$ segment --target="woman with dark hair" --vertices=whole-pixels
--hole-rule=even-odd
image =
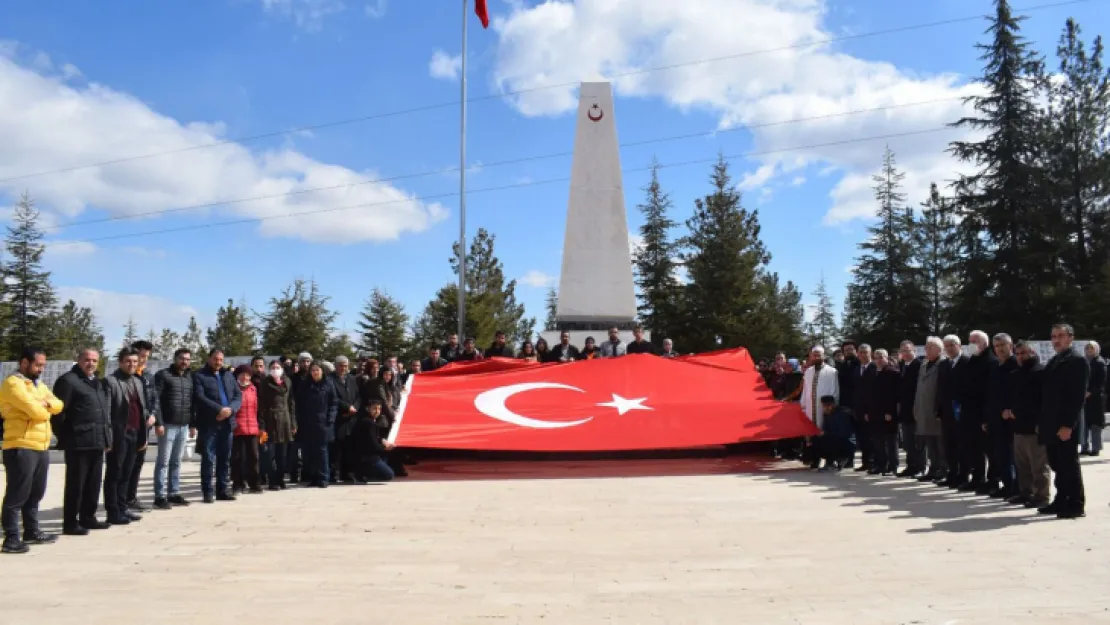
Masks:
[[[287,458],[289,445],[297,431],[294,416],[296,412],[291,378],[287,374],[280,360],[275,359],[269,364],[267,377],[259,381],[257,394],[258,400],[258,417],[261,429],[265,434],[271,448],[273,463],[269,466],[270,474],[268,482],[270,490],[281,490],[286,488],[285,476],[287,469]]]
[[[588,336],[585,340],[583,349],[580,353],[580,358],[584,360],[596,359],[600,356],[600,352],[596,344],[595,340],[592,336]]]
[[[544,338],[540,337],[536,342],[535,349],[538,361],[542,363],[549,361],[551,355],[548,344]]]
[[[523,342],[520,353],[518,355],[519,359],[535,362],[538,362],[538,355],[531,341],[525,341]]]
[[[309,375],[294,388],[298,431],[297,442],[302,452],[305,469],[313,487],[327,488],[329,480],[328,443],[334,441],[334,428],[338,411],[338,397],[333,384],[325,377],[320,363],[314,361],[309,366]]]

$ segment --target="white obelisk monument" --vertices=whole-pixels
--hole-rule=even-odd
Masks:
[[[626,210],[611,84],[607,82],[590,82],[581,84],[574,145],[565,237],[556,316],[559,328],[584,335],[592,331],[599,343],[606,339],[603,330],[613,326],[627,331],[634,322],[637,311],[630,254]]]

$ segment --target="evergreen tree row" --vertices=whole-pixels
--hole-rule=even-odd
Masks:
[[[845,300],[842,333],[888,348],[903,340],[953,332],[965,335],[973,329],[1008,333],[1017,338],[1046,339],[1052,323],[1071,322],[1082,337],[1110,341],[1110,197],[1110,75],[1104,65],[1101,36],[1088,45],[1082,40],[1080,25],[1070,18],[1064,25],[1052,69],[1021,34],[1022,17],[1013,16],[1008,0],[998,0],[987,33],[990,41],[977,45],[984,63],[981,94],[968,99],[972,112],[951,125],[975,131],[978,139],[952,142],[949,152],[973,168],[942,189],[934,184],[917,211],[908,203],[893,153],[888,148],[875,181],[876,219],[863,243]]]

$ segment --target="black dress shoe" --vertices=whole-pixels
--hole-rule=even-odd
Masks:
[[[871,466],[867,464],[862,464],[859,466],[852,469],[856,472],[867,472],[871,470]]]
[[[1023,504],[1025,508],[1030,509],[1038,509],[1048,506],[1049,502],[1046,500],[1031,499]]]
[[[1029,501],[1029,497],[1025,495],[1019,494],[1007,499],[1007,503],[1015,505],[1024,505]]]
[[[989,482],[980,483],[975,490],[975,494],[987,496],[988,495],[998,488],[997,484]]]
[[[153,506],[155,509],[162,510],[169,510],[173,508],[167,499],[155,499]]]
[[[7,554],[24,554],[30,551],[30,547],[16,536],[10,536],[4,539],[2,547],[0,547],[0,552]]]
[[[129,510],[126,513],[127,518],[129,518],[131,522],[137,522],[142,520],[143,516]]]
[[[32,545],[46,545],[55,543],[57,540],[57,536],[53,534],[49,534],[41,531],[37,531],[23,534],[23,542]]]
[[[896,475],[897,477],[902,478],[917,478],[917,471],[913,470],[907,468]]]
[[[109,516],[108,521],[109,524],[115,526],[129,525],[131,523],[131,519],[125,516],[121,516],[117,517]]]
[[[235,495],[226,493],[217,494],[216,499],[219,501],[236,501],[237,497]]]
[[[960,484],[954,488],[959,491],[962,492],[975,492],[982,486],[978,483],[973,481],[970,481]]]
[[[1057,513],[1057,518],[1062,519],[1076,519],[1085,517],[1085,512],[1083,508],[1073,507],[1067,507]]]
[[[64,527],[62,534],[68,536],[85,536],[89,534],[89,530],[83,527],[79,526],[74,526],[72,527]]]
[[[989,497],[995,499],[1003,499],[1009,497],[1009,490],[1001,488],[992,489],[988,494]]]
[[[935,475],[925,474],[926,475],[915,476],[917,481],[922,482],[932,482],[937,479]]]
[[[1049,504],[1038,509],[1038,514],[1051,515],[1056,514],[1063,510],[1064,506],[1060,500],[1056,500]]]
[[[247,492],[250,494],[262,494],[265,490],[260,486],[256,487],[254,487],[250,488]]]
[[[94,518],[92,519],[79,521],[80,526],[85,529],[94,531],[103,530],[110,528],[110,523],[100,521]]]
[[[273,491],[279,491],[282,489],[280,485],[276,484],[272,484],[268,486],[268,490]]]
[[[214,496],[210,494],[205,494],[203,497],[203,503],[210,504],[214,503],[216,500]]]
[[[138,513],[142,513],[149,512],[151,508],[145,507],[139,500],[135,499],[134,500],[128,501],[127,504],[128,509],[134,512]]]
[[[170,504],[174,506],[185,507],[189,505],[189,502],[183,496],[179,495],[170,495],[167,500]]]

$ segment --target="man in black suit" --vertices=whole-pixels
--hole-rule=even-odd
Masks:
[[[906,340],[900,344],[899,355],[899,377],[897,419],[907,457],[907,466],[897,477],[913,478],[925,471],[925,464],[923,443],[916,437],[916,421],[914,413],[914,404],[921,364],[924,359],[916,357],[914,342]]]
[[[969,470],[961,461],[960,446],[960,428],[956,412],[957,401],[960,388],[960,378],[967,368],[968,356],[962,353],[960,338],[954,335],[949,335],[942,339],[946,358],[938,365],[938,399],[942,430],[941,439],[944,454],[949,470],[944,479],[936,482],[940,486],[956,488],[966,481]]]
[[[870,412],[874,403],[874,386],[878,371],[872,360],[871,347],[867,344],[863,344],[858,347],[858,359],[851,374],[854,391],[854,398],[853,407],[856,443],[861,455],[861,465],[854,469],[858,472],[875,472],[875,455],[870,427],[868,421]]]
[[[966,367],[960,375],[957,396],[961,456],[968,479],[956,488],[961,491],[987,495],[995,488],[986,479],[988,387],[993,369],[997,367],[997,359],[990,347],[990,340],[984,332],[977,330],[970,333],[969,342],[972,352]]]
[[[1073,347],[1074,331],[1070,325],[1058,324],[1052,328],[1052,341],[1056,354],[1047,364],[1043,372],[1042,405],[1038,434],[1046,449],[1049,465],[1055,474],[1056,498],[1052,503],[1038,510],[1043,514],[1055,514],[1060,518],[1074,519],[1085,516],[1085,497],[1076,438],[1076,430],[1083,411],[1090,369],[1087,359]]]

